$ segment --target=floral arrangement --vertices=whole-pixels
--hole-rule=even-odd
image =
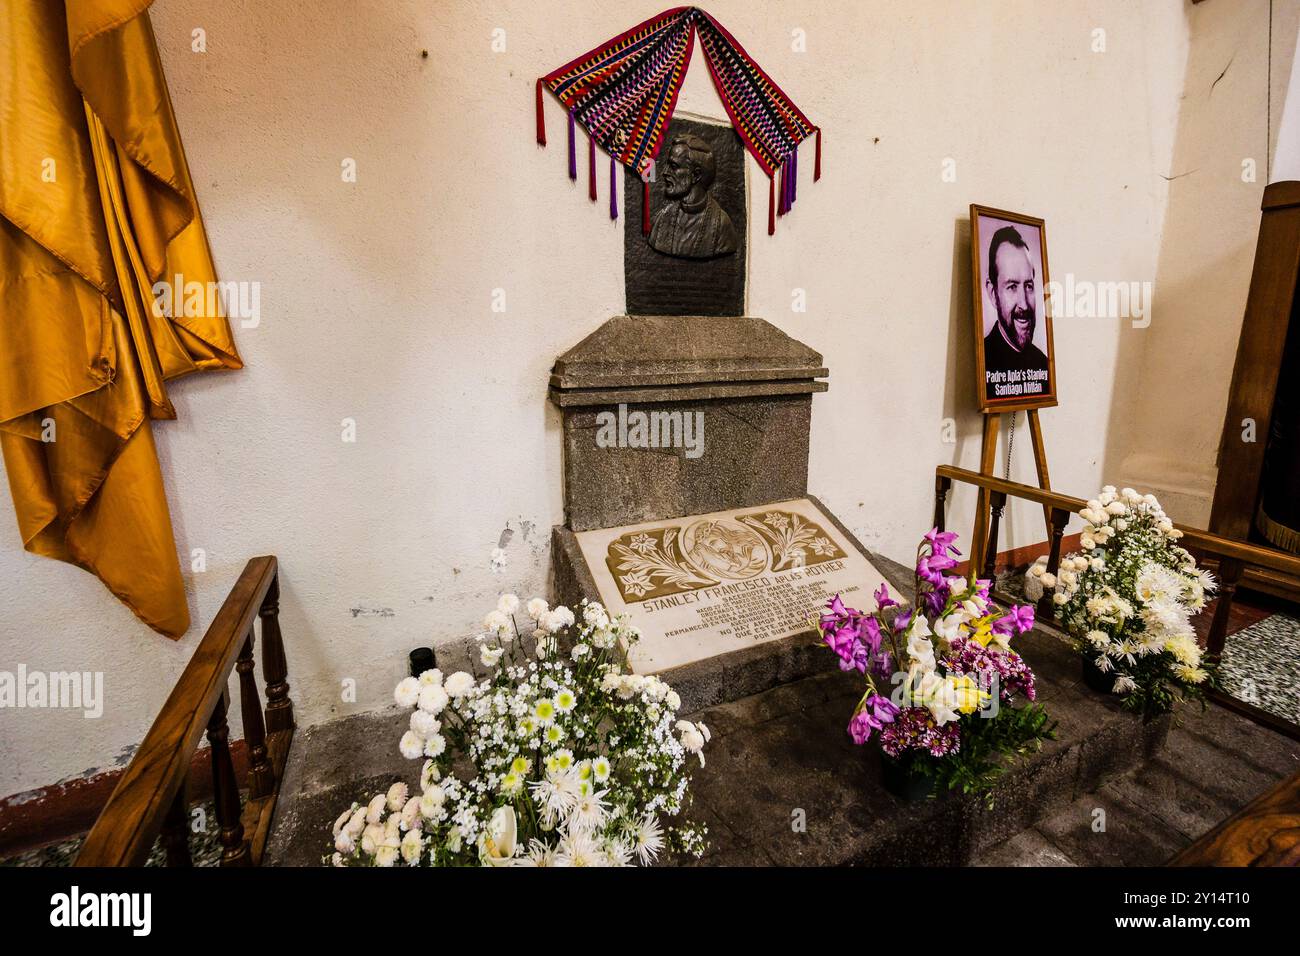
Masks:
[[[1204,699],[1204,687],[1213,685],[1215,670],[1204,661],[1190,618],[1202,609],[1216,585],[1210,573],[1197,567],[1192,555],[1176,543],[1181,536],[1153,495],[1107,486],[1078,513],[1085,523],[1081,538],[1082,553],[1063,557],[1056,575],[1049,572],[1042,557],[1026,572],[1025,595],[1036,600],[1050,590],[1063,625],[1070,631],[1084,660],[1102,674],[1112,693],[1124,697],[1123,704],[1149,718],[1171,710],[1179,699]]]
[[[417,795],[401,782],[344,812],[334,824],[334,865],[421,865],[616,866],[652,863],[665,847],[698,856],[703,852],[705,829],[700,825],[666,823],[681,811],[688,787],[687,757],[701,753],[711,734],[705,724],[676,719],[681,698],[661,679],[627,673],[627,649],[640,637],[624,618],[612,620],[601,604],[583,602],[577,612],[536,599],[527,603],[531,642],[526,642],[517,625],[518,598],[506,594],[485,620],[479,658],[491,675],[481,681],[463,670],[445,677],[437,668],[400,681],[394,693],[398,704],[412,709],[409,728],[398,743],[404,757],[423,761]]]
[[[859,672],[867,683],[865,691],[849,722],[848,731],[856,744],[866,744],[875,732],[883,753],[911,775],[932,776],[939,788],[988,793],[1003,769],[1005,758],[1035,749],[1055,732],[1044,709],[1036,703],[1034,675],[1025,661],[1009,647],[1011,639],[1033,627],[1035,613],[1030,605],[1001,610],[989,599],[989,582],[944,574],[957,566],[956,534],[933,530],[925,535],[917,553],[915,606],[908,608],[892,598],[884,584],[875,593],[876,610],[870,614],[846,607],[836,594],[819,620],[823,642],[839,656],[841,670]],[[1010,706],[1022,696],[1028,705],[1018,708]]]

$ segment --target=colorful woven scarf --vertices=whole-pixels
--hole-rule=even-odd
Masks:
[[[769,179],[768,234],[774,233],[776,217],[789,211],[797,197],[798,143],[817,132],[814,180],[821,176],[821,132],[747,53],[729,32],[710,15],[697,7],[678,7],[663,12],[539,79],[536,85],[537,142],[546,145],[542,87],[552,91],[569,113],[569,177],[577,180],[575,125],[581,125],[588,133],[589,197],[597,200],[595,147],[597,143],[610,154],[610,217],[617,219],[615,163],[621,163],[643,178],[643,231],[649,233],[649,178],[689,64],[697,32],[716,88],[737,134]]]

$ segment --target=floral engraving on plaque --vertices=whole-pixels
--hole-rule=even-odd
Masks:
[[[608,550],[607,563],[611,573],[627,600],[638,600],[710,587],[719,583],[717,579],[703,575],[684,560],[678,547],[679,527],[668,527],[623,535],[611,543]]]
[[[781,571],[790,568],[813,565],[842,556],[842,552],[818,525],[796,513],[784,511],[768,511],[760,515],[756,514],[743,516],[738,519],[763,535],[772,551],[773,557],[771,571]]]
[[[626,602],[632,603],[751,579],[763,574],[816,565],[845,555],[818,524],[795,512],[770,509],[742,516],[699,519],[684,526],[670,526],[626,533],[610,543],[605,561]]]

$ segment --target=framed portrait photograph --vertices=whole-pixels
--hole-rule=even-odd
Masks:
[[[1047,304],[1049,276],[1044,223],[1042,219],[971,204],[973,313],[976,344],[977,390],[981,411],[1009,411],[1039,408],[1057,405],[1052,324]]]

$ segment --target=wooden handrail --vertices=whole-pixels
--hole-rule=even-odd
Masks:
[[[954,481],[975,485],[989,493],[981,496],[976,510],[990,509],[993,521],[981,512],[976,519],[976,528],[987,528],[987,540],[969,542],[972,556],[987,555],[981,567],[972,567],[969,573],[993,577],[1000,512],[1007,495],[1043,505],[1048,514],[1049,552],[1046,570],[1053,575],[1059,570],[1064,530],[1072,515],[1085,506],[1085,500],[948,465],[936,467],[934,525],[943,530],[947,497]],[[1220,658],[1226,645],[1228,626],[1237,587],[1248,569],[1261,568],[1300,580],[1300,558],[1281,551],[1219,536],[1205,530],[1174,524],[1183,533],[1182,544],[1190,550],[1217,557],[1219,585],[1205,648],[1210,658]],[[1210,700],[1295,739],[1300,739],[1300,725],[1233,697],[1221,690],[1213,689],[1208,692]],[[1045,593],[1036,608],[1039,620],[1056,620],[1056,609],[1050,593]]]
[[[1242,562],[1246,564],[1300,577],[1300,558],[1281,551],[1223,537],[1204,530],[1174,523],[1184,536],[1181,542],[1184,547]],[[974,485],[996,492],[1074,513],[1086,506],[1085,500],[979,473],[955,466],[941,465],[936,468],[936,477]]]
[[[257,863],[264,842],[293,728],[283,648],[278,625],[278,570],[275,556],[251,558],[214,619],[89,834],[75,863],[79,866],[136,866],[144,864],[165,824],[169,863],[186,863],[187,779],[193,756],[205,731],[212,747],[213,783],[224,847],[222,865]],[[239,661],[242,710],[250,760],[250,789],[248,805],[241,820],[238,789],[227,743],[226,714],[229,702],[228,682]],[[254,621],[262,617],[263,670],[269,694],[264,727],[251,673]],[[245,820],[254,827],[247,838]]]

